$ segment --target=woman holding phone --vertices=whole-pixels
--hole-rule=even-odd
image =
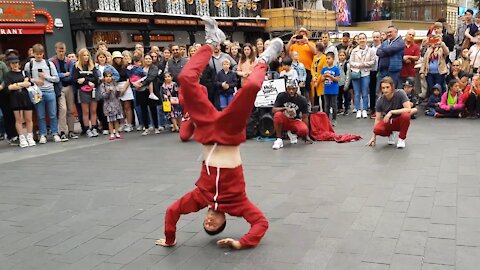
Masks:
[[[442,91],[445,91],[446,87],[445,82],[445,78],[448,72],[446,60],[449,54],[449,49],[442,40],[441,35],[435,35],[430,37],[428,41],[428,48],[424,56],[424,60],[422,64],[419,72],[422,79],[426,78],[427,84],[427,96],[430,96],[432,89],[434,85],[439,84],[442,86]]]

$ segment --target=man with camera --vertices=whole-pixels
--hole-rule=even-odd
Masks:
[[[311,68],[313,59],[316,52],[315,45],[314,43],[308,40],[308,33],[307,29],[303,27],[298,30],[296,34],[292,36],[288,43],[287,42],[286,48],[290,55],[291,55],[294,50],[298,53],[298,59],[305,67],[307,76],[305,81],[305,85],[299,85],[300,87],[304,87],[305,89],[309,89],[312,87],[310,86],[312,79],[312,75],[310,70]]]

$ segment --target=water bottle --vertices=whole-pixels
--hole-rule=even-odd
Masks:
[[[92,93],[92,98],[95,99],[95,96],[96,92],[95,94],[96,90],[97,89],[93,88]]]

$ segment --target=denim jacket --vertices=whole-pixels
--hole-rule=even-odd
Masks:
[[[379,56],[379,71],[399,72],[401,69],[403,64],[403,60],[405,44],[401,36],[399,36],[390,44],[389,40],[384,41],[381,46],[381,47],[377,49],[377,56]]]

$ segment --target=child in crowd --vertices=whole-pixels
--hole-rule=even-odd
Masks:
[[[294,51],[291,53],[292,59],[292,68],[297,72],[298,76],[298,82],[300,89],[302,95],[307,98],[308,96],[308,92],[306,91],[305,84],[307,75],[305,66],[300,62],[299,61],[299,56],[298,52]]]
[[[170,101],[171,105],[171,112],[165,112],[165,118],[171,121],[173,126],[171,130],[173,132],[179,132],[180,128],[179,127],[182,116],[182,109],[179,102],[179,90],[177,84],[173,80],[173,76],[167,71],[164,75],[164,82],[161,87],[161,92],[163,95],[164,101]]]
[[[230,62],[227,58],[222,61],[223,69],[217,73],[217,86],[221,90],[219,94],[220,104],[220,108],[223,110],[230,104],[233,99],[235,91],[235,87],[237,84],[237,77],[236,73],[230,70]]]
[[[147,77],[147,75],[143,69],[142,64],[142,58],[139,56],[134,56],[133,59],[133,64],[127,66],[127,74],[129,78],[131,84],[137,82],[143,82]],[[154,93],[154,88],[153,83],[150,83],[148,88],[149,90],[149,99],[155,100],[159,100],[159,99]]]
[[[411,107],[411,113],[410,111],[411,117],[411,119],[415,119],[418,111],[416,107],[416,106],[418,102],[417,96],[413,88],[414,87],[414,83],[413,80],[409,79],[407,79],[403,84],[403,88],[409,99]]]
[[[329,117],[330,113],[330,109],[332,109],[332,120],[331,122],[332,126],[336,126],[337,104],[337,96],[339,91],[339,87],[338,83],[340,79],[340,71],[338,67],[334,65],[334,59],[335,57],[333,52],[328,52],[326,55],[326,60],[327,66],[322,69],[321,74],[321,80],[324,85],[325,107],[324,111]]]
[[[340,72],[340,79],[338,83],[339,85],[339,92],[337,100],[338,110],[338,115],[343,113],[346,117],[349,113],[350,104],[351,98],[349,88],[350,81],[349,77],[350,73],[350,68],[347,59],[345,50],[340,50],[338,54],[339,58],[339,65],[338,65]]]
[[[292,59],[291,59],[287,57],[282,60],[282,72],[281,70],[280,75],[281,79],[283,77],[286,81],[295,82],[297,85],[299,81],[298,79],[298,75],[295,69],[292,68]]]
[[[125,138],[121,135],[119,133],[120,120],[124,118],[123,114],[123,110],[120,102],[119,95],[119,90],[116,83],[113,79],[113,73],[109,70],[105,70],[103,73],[103,82],[100,86],[100,91],[104,99],[103,108],[104,113],[107,118],[109,129],[110,136],[108,140],[123,139]]]
[[[464,108],[463,100],[460,96],[459,90],[460,90],[459,84],[459,80],[451,80],[448,86],[448,90],[442,95],[441,101],[435,115],[436,118],[451,117],[461,117],[461,113]]]
[[[311,68],[312,80],[311,85],[310,100],[310,104],[313,108],[314,104],[315,94],[319,97],[320,110],[322,110],[324,106],[324,102],[322,98],[324,91],[324,85],[320,79],[322,69],[326,66],[326,57],[324,53],[325,49],[321,42],[316,44],[316,54],[313,59]]]
[[[435,116],[437,110],[438,110],[441,100],[441,86],[438,84],[432,88],[432,95],[428,98],[427,109],[424,113],[428,116]]]

